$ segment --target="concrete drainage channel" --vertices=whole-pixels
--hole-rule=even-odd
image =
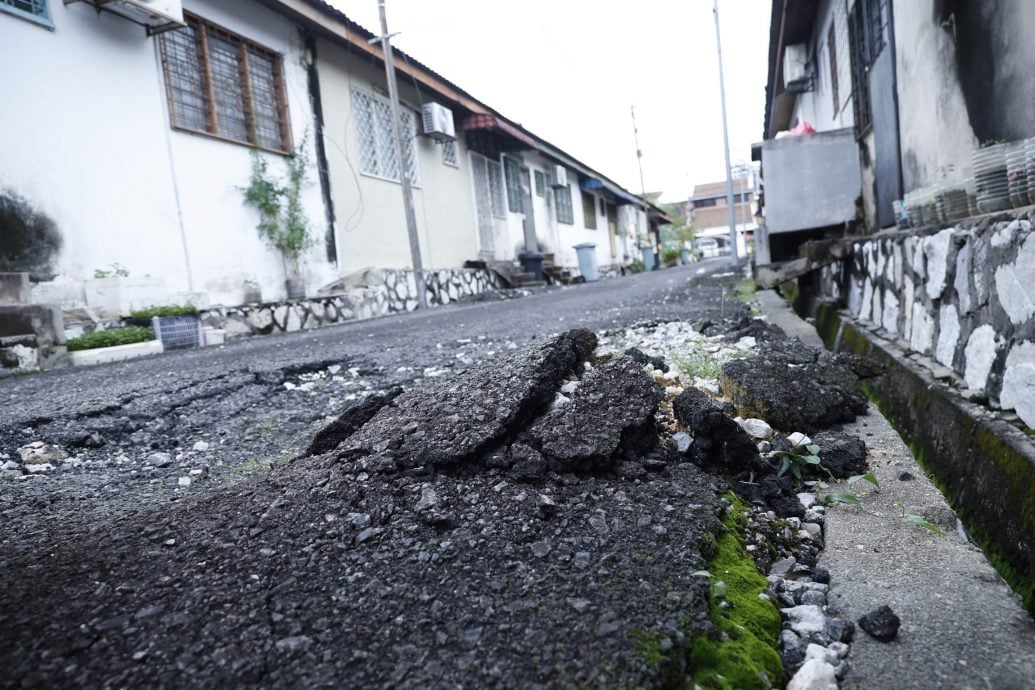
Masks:
[[[887,601],[901,619],[901,630],[892,644],[881,644],[871,635],[857,636],[850,658],[853,667],[841,688],[1022,688],[1035,684],[1035,628],[1018,595],[1009,588],[967,532],[983,523],[969,518],[976,510],[987,522],[995,512],[998,537],[1017,536],[1015,524],[1025,516],[1021,510],[1009,518],[1001,512],[1011,493],[1033,496],[1024,479],[998,496],[977,497],[981,488],[999,486],[994,478],[979,480],[997,456],[974,451],[975,439],[991,435],[974,428],[991,423],[984,414],[964,420],[944,408],[951,406],[933,379],[923,377],[877,343],[877,339],[844,321],[832,310],[823,306],[816,318],[823,339],[842,350],[866,355],[885,369],[863,385],[895,422],[898,432],[876,407],[843,430],[865,439],[869,448],[869,468],[881,488],[862,492],[862,508],[829,511],[825,526],[826,548],[818,563],[832,574],[827,613],[853,619],[871,609],[875,602]],[[766,311],[791,334],[821,343],[814,329],[798,318],[774,292],[760,294]],[[944,466],[958,461],[967,470],[948,474],[957,484],[952,492],[962,522],[927,475],[934,470],[934,481],[945,483]],[[1011,426],[993,423],[999,443],[1023,448]],[[945,534],[914,529],[900,517],[915,514]],[[956,433],[958,441],[930,444],[930,437]],[[1015,548],[1031,542],[1031,529],[1013,543]],[[925,458],[925,467],[918,463],[903,437]],[[1021,594],[1030,590],[1015,580]]]

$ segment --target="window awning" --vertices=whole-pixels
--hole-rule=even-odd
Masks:
[[[602,189],[612,194],[622,200],[626,202],[643,206],[645,202],[641,199],[623,190],[610,185],[599,179],[590,177],[583,180],[580,184],[580,188],[585,191],[589,191]]]
[[[537,142],[531,137],[512,125],[492,115],[484,114],[476,114],[469,117],[464,123],[462,129],[466,130],[493,129],[498,130],[536,150],[540,147]]]

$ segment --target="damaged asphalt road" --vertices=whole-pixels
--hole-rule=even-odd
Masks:
[[[550,351],[552,334],[582,325],[598,331],[638,322],[713,317],[742,306],[724,304],[718,286],[687,286],[696,266],[505,302],[465,306],[123,364],[2,382],[0,424],[6,454],[33,439],[63,445],[73,457],[40,476],[0,483],[2,664],[23,685],[213,685],[232,681],[268,684],[336,684],[453,687],[476,678],[479,685],[660,684],[629,641],[635,631],[661,630],[670,645],[683,645],[687,621],[706,624],[707,596],[690,578],[705,562],[696,544],[717,525],[719,506],[714,480],[687,464],[648,451],[658,393],[642,372],[618,359],[586,372],[587,343],[569,342],[530,370],[521,370],[522,352]],[[407,391],[390,402],[395,411],[423,403],[422,419],[394,425],[377,406],[326,453],[290,462],[339,411],[399,386]],[[583,448],[563,444],[565,435],[592,422],[573,401],[596,401],[602,415],[614,410],[607,391],[617,384],[638,400],[615,433],[602,433]],[[484,420],[461,426],[445,392],[462,389],[484,391]],[[582,377],[566,405],[551,401],[563,376]],[[442,389],[433,412],[417,392],[423,384]],[[412,443],[421,431],[441,444]]]

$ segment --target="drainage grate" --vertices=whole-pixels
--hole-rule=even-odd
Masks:
[[[155,338],[161,341],[165,350],[176,349],[187,349],[199,347],[202,343],[203,332],[200,320],[192,316],[180,317],[157,317],[152,317],[152,326]]]

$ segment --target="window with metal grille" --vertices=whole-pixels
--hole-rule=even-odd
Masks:
[[[271,50],[190,14],[185,14],[186,27],[161,33],[160,46],[171,120],[173,127],[285,153],[291,152],[292,146],[283,78],[282,57]]]
[[[459,160],[456,140],[446,140],[443,144],[442,157],[443,163],[455,167],[459,167]]]
[[[486,168],[488,177],[491,207],[492,215],[497,218],[505,219],[506,215],[502,167],[498,161],[487,160],[487,164]]]
[[[888,22],[889,14],[887,0],[856,0],[850,11],[848,18],[848,27],[851,55],[853,108],[855,120],[856,136],[862,138],[872,127],[871,101],[868,76],[870,68],[887,43],[890,29]]]
[[[536,195],[540,197],[545,197],[546,191],[545,193],[546,184],[545,175],[542,171],[536,170],[534,172],[534,182]]]
[[[556,187],[554,195],[558,223],[573,225],[574,223],[573,206],[570,186]]]
[[[588,229],[597,229],[596,204],[595,197],[589,192],[583,191],[581,192],[584,222],[584,227]]]
[[[353,105],[356,112],[357,131],[359,142],[361,172],[395,181],[399,181],[399,164],[394,143],[391,121],[391,108],[387,101],[358,89],[352,88]],[[417,134],[415,113],[403,107],[400,111],[400,120],[405,171],[411,184],[418,186],[420,182],[415,143]]]
[[[829,62],[833,105],[833,114],[836,116],[839,110],[838,69],[836,43],[836,18],[830,22],[827,38],[827,46]]]
[[[508,205],[510,211],[518,213],[523,213],[521,180],[520,179],[520,168],[517,160],[509,157],[504,157],[504,167],[506,182],[506,186]]]
[[[53,29],[53,24],[51,18],[48,5],[48,0],[0,0],[0,11],[9,13]]]

